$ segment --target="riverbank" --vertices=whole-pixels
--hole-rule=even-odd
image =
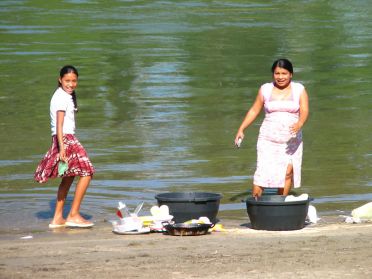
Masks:
[[[151,278],[155,276],[163,278],[335,278],[367,278],[372,272],[370,261],[372,254],[372,223],[348,224],[337,218],[331,218],[297,231],[269,232],[253,230],[239,220],[220,220],[227,230],[223,232],[213,232],[207,235],[179,237],[155,233],[140,235],[119,235],[112,233],[110,223],[102,223],[91,229],[63,229],[27,235],[21,234],[0,234],[0,248],[2,252],[0,256],[0,278]]]

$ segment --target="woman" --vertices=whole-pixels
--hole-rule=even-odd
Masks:
[[[244,136],[244,130],[251,125],[264,107],[265,111],[265,117],[260,129],[257,144],[257,167],[254,176],[252,195],[257,198],[261,196],[265,188],[278,188],[278,194],[287,196],[293,184],[295,188],[300,187],[301,181],[301,175],[302,153],[303,147],[301,130],[307,119],[309,113],[308,100],[308,95],[303,85],[292,81],[293,71],[293,67],[290,61],[286,59],[279,59],[273,63],[271,70],[273,75],[273,82],[264,84],[259,89],[258,94],[254,103],[247,113],[242,123],[239,128],[235,138],[235,144],[239,145]]]
[[[61,68],[58,83],[58,87],[54,93],[50,103],[50,109],[52,140],[52,145],[38,166],[34,176],[36,181],[40,183],[44,183],[50,178],[55,178],[62,175],[62,180],[59,186],[55,211],[53,219],[49,225],[50,228],[57,228],[66,226],[73,227],[92,227],[94,224],[81,216],[79,212],[80,206],[95,170],[88,157],[84,148],[75,136],[75,115],[77,108],[76,94],[75,90],[78,84],[78,72],[75,67],[68,65]],[[75,176],[80,176],[79,180],[76,186],[75,194],[70,212],[66,219],[63,218],[63,208],[70,188],[74,180]],[[67,170],[63,170],[63,173],[59,174],[59,169],[64,161],[67,165]]]

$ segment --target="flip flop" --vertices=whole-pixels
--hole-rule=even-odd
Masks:
[[[63,224],[49,224],[49,228],[52,229],[65,227],[67,225]]]
[[[71,221],[66,221],[65,225],[68,227],[79,228],[89,228],[94,226],[94,223],[78,223]]]

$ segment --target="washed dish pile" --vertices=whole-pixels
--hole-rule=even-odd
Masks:
[[[169,214],[169,210],[168,206],[164,205],[160,207],[154,205],[151,209],[151,216],[138,216],[139,213],[144,203],[139,204],[134,212],[130,214],[130,212],[125,204],[119,201],[119,204],[117,214],[120,220],[112,222],[113,228],[113,232],[119,234],[140,234],[152,232],[165,232],[163,224],[165,222],[172,222],[173,216]]]
[[[169,235],[179,236],[204,235],[208,233],[210,229],[215,225],[211,223],[208,217],[201,217],[198,219],[192,219],[183,223],[176,223],[172,220],[173,216],[169,214],[169,209],[167,205],[153,206],[150,211],[152,216],[138,216],[139,213],[144,203],[139,204],[132,214],[124,202],[120,202],[117,211],[118,221],[113,221],[113,232],[117,234],[122,234],[126,235],[135,234],[143,234],[153,232],[162,232]]]

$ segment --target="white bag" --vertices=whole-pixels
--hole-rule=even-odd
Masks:
[[[364,219],[372,220],[372,202],[370,202],[366,204],[353,210],[352,210],[351,214],[353,218],[357,218]]]

